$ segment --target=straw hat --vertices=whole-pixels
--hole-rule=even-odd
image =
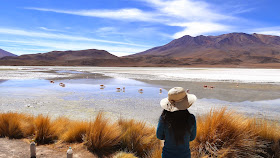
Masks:
[[[161,100],[160,104],[162,108],[168,111],[172,112],[180,110],[185,110],[191,106],[197,99],[197,97],[193,94],[189,94],[185,92],[184,88],[180,87],[175,87],[171,89],[170,89],[168,93],[168,98],[165,98]]]

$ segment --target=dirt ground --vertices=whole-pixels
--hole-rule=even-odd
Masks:
[[[30,158],[30,149],[29,140],[23,139],[18,140],[16,139],[0,138],[0,158]],[[61,158],[66,157],[66,152],[69,147],[69,144],[61,143],[55,143],[57,144],[48,145],[44,145],[36,146],[36,154],[37,158]],[[71,148],[73,149],[73,157],[76,158],[96,158],[98,157],[91,153],[81,144],[71,144]]]

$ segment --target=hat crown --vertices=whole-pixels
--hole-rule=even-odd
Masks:
[[[171,89],[170,89],[168,93],[168,100],[171,101],[176,101],[174,102],[181,100],[186,97],[187,94],[186,94],[185,90],[181,87],[175,87]]]

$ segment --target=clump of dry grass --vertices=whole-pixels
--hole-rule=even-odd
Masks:
[[[58,138],[62,138],[61,137],[64,133],[68,131],[69,127],[69,126],[71,122],[68,118],[62,117],[58,117],[58,118],[52,121],[50,121],[51,127],[53,129],[54,135],[58,137]]]
[[[33,136],[35,132],[34,117],[30,115],[26,114],[20,114],[20,124],[22,131],[24,135],[22,136],[27,137]]]
[[[83,142],[86,147],[100,157],[106,156],[120,150],[130,152],[128,153],[120,153],[114,156],[128,158],[138,156],[138,157],[159,158],[161,157],[162,148],[160,146],[160,142],[156,137],[154,127],[148,127],[144,122],[140,122],[133,120],[125,120],[121,119],[116,123],[110,123],[108,119],[105,119],[103,114],[99,113],[94,121],[89,122],[77,121],[72,121],[63,117],[51,121],[48,116],[39,115],[35,117],[28,115],[9,112],[0,114],[0,137],[19,138],[34,136],[35,140],[40,144],[52,143],[56,140],[61,140],[65,142]],[[245,118],[232,112],[229,112],[224,109],[210,111],[207,115],[197,117],[197,137],[191,144],[192,157],[280,157],[280,129],[279,124],[262,119]]]
[[[250,119],[252,120],[252,124],[251,129],[257,134],[258,138],[258,143],[262,144],[265,147],[261,148],[265,151],[264,152],[259,154],[263,156],[264,157],[280,157],[280,128],[279,123],[263,119]]]
[[[117,153],[114,157],[113,155],[113,158],[138,158],[132,153],[121,152]]]
[[[0,114],[0,137],[18,138],[22,138],[24,135],[24,134],[21,127],[20,122],[20,118],[21,114],[9,112],[7,113]]]
[[[161,158],[162,156],[161,157],[162,151],[162,147],[158,147],[154,149],[148,156],[150,158]]]
[[[39,144],[46,144],[54,142],[55,139],[57,139],[56,130],[52,125],[49,117],[47,116],[39,115],[35,118],[34,122],[35,126],[35,141]]]
[[[280,140],[280,128],[279,123],[263,119],[253,119],[254,126],[252,126],[252,129],[262,138],[270,140],[276,140],[274,141]]]
[[[121,133],[119,126],[115,123],[113,124],[109,123],[109,120],[104,118],[103,114],[99,113],[96,117],[94,121],[89,123],[85,136],[85,144],[89,150],[97,154],[98,155],[107,155],[113,153],[118,147],[120,143]]]
[[[148,155],[154,150],[158,147],[160,146],[160,142],[156,137],[155,132],[155,128],[149,127],[148,128],[144,122],[139,122],[132,120],[124,120],[120,119],[118,123],[122,130],[122,135],[121,140],[122,148],[128,151],[136,154],[136,156],[143,157]]]
[[[66,142],[72,143],[73,142],[82,142],[88,128],[90,128],[87,126],[89,126],[87,122],[83,122],[75,121],[70,123],[69,122],[68,128],[66,132],[62,134],[61,139],[62,140]]]
[[[232,112],[227,112],[225,108],[219,110],[211,110],[210,113],[202,117],[198,117],[197,122],[197,136],[195,140],[191,144],[192,155],[195,157],[202,157],[206,156],[217,157],[261,157],[261,155],[265,154],[265,146],[263,140],[268,139],[273,139],[280,135],[273,132],[268,132],[267,127],[264,123],[261,123],[261,126],[257,125],[254,119],[247,119],[243,117]],[[275,130],[274,128],[269,130]]]

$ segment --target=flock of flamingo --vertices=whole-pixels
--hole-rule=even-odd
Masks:
[[[205,89],[209,88],[210,89],[214,89],[216,87],[212,86],[204,85],[203,88]],[[237,82],[236,85],[237,89],[239,86],[239,84]]]
[[[116,88],[116,92],[122,92],[120,91],[125,92],[125,87],[121,88]],[[141,94],[145,93],[144,92],[144,90],[142,89],[138,89],[138,92]],[[100,89],[104,89],[105,87],[105,85],[100,85]],[[162,88],[160,88],[159,91],[160,94],[162,94]]]
[[[59,86],[64,87],[65,87],[65,84],[63,83],[59,83]],[[54,84],[55,83],[52,79],[50,82],[50,83]]]
[[[121,88],[116,88],[116,92],[122,92],[120,91],[125,92],[125,87]],[[212,89],[216,88],[213,86],[212,86],[204,85],[203,88],[205,89],[209,89],[207,88]],[[142,89],[138,89],[138,92],[141,94],[143,94],[144,90]],[[64,83],[60,83],[58,84],[62,87],[65,87],[65,84]],[[105,87],[106,86],[102,84],[101,86],[100,84],[100,89],[104,89]],[[162,88],[160,88],[159,91],[160,94],[162,94]],[[54,84],[55,83],[52,79],[50,82],[50,83]],[[237,82],[236,87],[239,87],[239,85]],[[188,93],[189,91],[187,88],[186,92]]]
[[[204,85],[203,88],[205,89],[209,88],[210,89],[214,89],[215,87],[214,86],[210,86]]]
[[[116,88],[116,92],[122,92],[120,91],[125,92],[125,87],[121,88]],[[142,89],[140,89],[137,91],[141,94],[143,94],[144,90]],[[65,87],[65,84],[64,83],[60,83],[58,84],[62,87]],[[105,85],[100,85],[100,89],[104,89],[105,87]],[[160,95],[162,92],[162,88],[160,88],[159,91]],[[52,79],[50,82],[50,83],[54,84],[55,83]]]

